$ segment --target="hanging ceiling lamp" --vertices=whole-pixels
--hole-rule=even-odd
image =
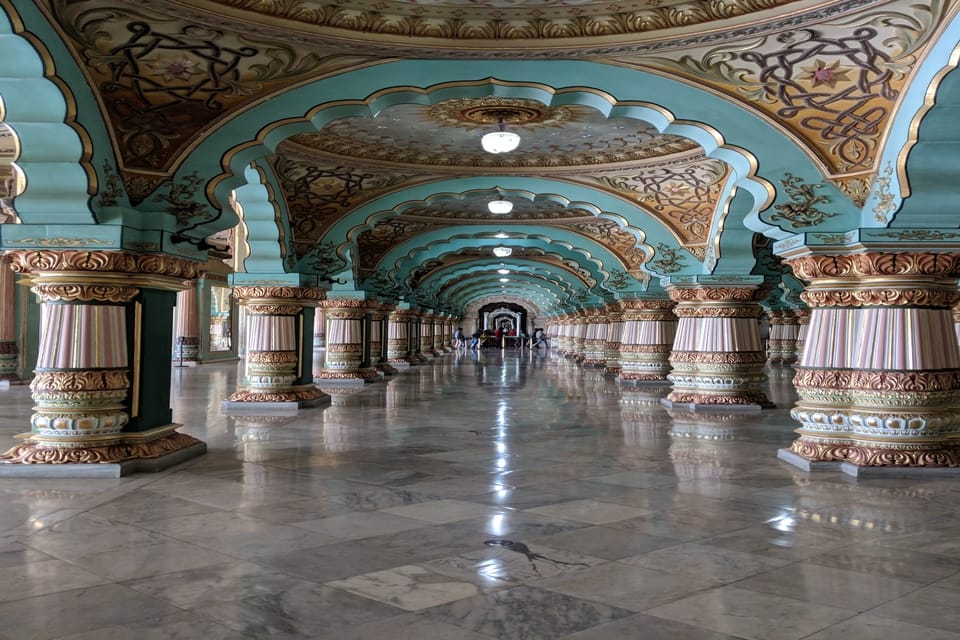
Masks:
[[[506,257],[512,255],[512,248],[508,247],[501,246],[493,247],[493,252],[495,256],[500,257]]]
[[[497,199],[488,202],[488,209],[491,213],[501,215],[510,213],[513,208],[513,204],[511,201],[503,199],[502,194],[498,194]]]
[[[501,268],[503,269],[498,269],[497,272],[498,274],[505,275],[510,273],[510,271],[509,269]]]
[[[506,153],[512,151],[518,147],[520,143],[520,136],[512,132],[506,131],[502,119],[498,123],[498,130],[484,135],[481,139],[481,145],[486,152],[494,154]]]

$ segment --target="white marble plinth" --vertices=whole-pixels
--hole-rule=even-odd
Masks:
[[[129,460],[117,463],[65,464],[40,464],[0,463],[0,478],[117,478],[143,472],[159,472],[205,454],[207,450],[207,443],[199,442],[190,446],[156,458]]]

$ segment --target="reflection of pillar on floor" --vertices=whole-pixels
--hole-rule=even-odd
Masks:
[[[181,425],[171,424],[170,391],[172,324],[170,320],[177,288],[197,276],[197,263],[167,256],[134,254],[118,251],[18,251],[11,254],[16,272],[30,273],[34,291],[41,300],[40,345],[32,390],[35,407],[27,440],[1,456],[11,463],[118,463],[130,460],[158,459],[153,463],[156,470],[205,452],[205,444],[175,430]],[[122,475],[123,468],[111,471],[112,467],[92,465],[111,474]],[[20,473],[11,465],[3,473]]]
[[[677,305],[673,300],[649,298],[620,300],[623,316],[623,328],[620,340],[619,357],[621,368],[617,381],[628,383],[657,384],[669,384],[667,376],[670,372],[669,356],[676,332],[677,319],[672,310]]]
[[[324,309],[321,307],[317,307],[314,318],[313,343],[313,349],[317,351],[325,349],[326,318]]]
[[[329,298],[322,303],[327,318],[326,359],[324,368],[314,375],[315,382],[322,385],[328,385],[332,382],[343,384],[355,383],[360,385],[379,379],[379,375],[376,369],[364,363],[365,323],[369,307],[378,303],[371,300],[348,298]]]
[[[311,363],[303,356],[310,353],[313,330],[313,307],[323,296],[323,290],[308,287],[286,286],[236,286],[233,293],[245,310],[246,324],[245,376],[238,391],[230,396],[226,402],[253,403],[300,403],[325,398],[324,394],[311,382]]]
[[[765,381],[764,365],[766,359],[759,332],[758,317],[764,312],[758,303],[766,294],[759,286],[725,285],[719,283],[707,285],[668,285],[668,293],[678,304],[674,312],[680,318],[670,360],[673,370],[668,378],[673,384],[673,390],[664,401],[668,406],[683,405],[703,405],[713,408],[759,409],[770,404],[760,385]]]
[[[592,309],[587,311],[585,318],[586,324],[584,335],[584,357],[581,363],[586,366],[602,367],[606,365],[605,351],[607,334],[607,318],[602,309]]]
[[[388,320],[387,347],[387,356],[389,365],[399,370],[407,369],[411,366],[409,342],[409,311],[399,306],[389,312]]]
[[[199,356],[198,309],[197,304],[197,289],[195,285],[177,293],[177,299],[175,345],[172,359],[186,363],[197,363]]]
[[[647,390],[631,387],[622,387],[619,401],[621,426],[623,431],[625,446],[647,448],[660,447],[665,448],[669,441],[667,437],[671,424],[666,409],[659,403],[669,390],[666,386]]]
[[[951,307],[959,300],[956,285],[960,272],[960,254],[907,252],[887,253],[879,251],[844,255],[810,255],[806,247],[797,256],[786,259],[796,275],[809,283],[802,299],[812,308],[807,341],[794,380],[800,399],[791,415],[800,423],[799,438],[780,456],[795,464],[847,462],[844,472],[859,473],[859,468],[880,466],[939,467],[960,465],[960,353],[953,325]]]
[[[19,352],[17,347],[16,332],[15,276],[11,268],[11,258],[0,254],[0,381],[18,381]]]
[[[621,372],[620,355],[620,344],[623,328],[623,320],[622,307],[618,302],[609,304],[606,311],[607,323],[607,332],[604,350],[605,367],[603,373],[606,375],[617,375]]]

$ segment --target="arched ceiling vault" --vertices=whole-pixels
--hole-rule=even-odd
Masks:
[[[135,229],[113,235],[144,250],[173,251],[171,236],[199,238],[238,223],[228,200],[239,199],[251,249],[246,268],[264,273],[297,272],[328,277],[349,272],[353,283],[378,296],[443,293],[443,304],[466,309],[472,296],[528,296],[546,311],[643,291],[650,277],[755,273],[754,233],[781,240],[803,232],[839,232],[863,226],[935,225],[938,210],[952,203],[941,169],[955,165],[957,80],[945,71],[956,64],[957,0],[918,3],[913,0],[634,0],[613,4],[596,0],[149,0],[41,0],[23,5],[0,0],[0,9],[10,15],[0,47],[0,117],[16,135],[18,166],[27,189],[13,202],[25,223],[68,222]],[[480,151],[479,137],[499,124],[522,135],[518,151],[495,156]],[[499,241],[514,249],[515,277],[503,284],[490,267],[490,251]],[[485,211],[486,202],[497,196],[515,202],[515,212],[497,218]],[[921,128],[915,115],[932,107],[927,88],[942,80],[942,99]],[[909,193],[907,150],[916,142],[909,164],[915,194],[898,215],[899,195]],[[27,86],[37,86],[45,98],[32,106]]]

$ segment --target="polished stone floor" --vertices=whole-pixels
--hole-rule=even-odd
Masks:
[[[118,640],[272,638],[427,640],[813,639],[960,639],[960,480],[940,478],[853,479],[834,472],[805,473],[776,460],[776,450],[792,440],[790,371],[772,371],[771,395],[780,408],[742,417],[664,410],[653,393],[626,388],[554,355],[505,353],[452,354],[293,417],[225,417],[219,404],[237,385],[236,363],[174,370],[174,418],[210,446],[208,455],[162,473],[114,480],[0,479],[0,639]],[[6,443],[28,423],[30,392],[23,386],[0,392],[0,438]]]

